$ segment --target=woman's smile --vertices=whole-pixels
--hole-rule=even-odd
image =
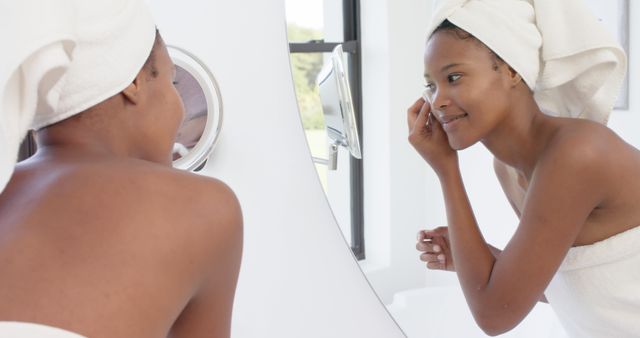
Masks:
[[[459,114],[439,115],[437,115],[437,117],[441,124],[443,128],[446,132],[453,130],[459,123],[462,119],[468,117],[468,113],[463,113]]]

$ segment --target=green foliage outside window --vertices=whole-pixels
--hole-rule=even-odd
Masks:
[[[320,99],[316,82],[316,78],[322,67],[323,63],[323,57],[321,53],[296,53],[291,55],[291,61],[294,81],[299,108],[304,128],[308,130],[324,129],[324,121]],[[301,42],[322,39],[322,31],[301,27],[294,24],[288,24],[288,36],[289,41]]]

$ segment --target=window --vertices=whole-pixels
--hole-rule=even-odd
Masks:
[[[327,156],[327,142],[321,103],[316,82],[316,78],[322,67],[325,59],[337,44],[342,44],[347,58],[347,65],[354,104],[358,129],[362,136],[361,106],[362,108],[361,84],[359,0],[286,0],[287,24],[291,56],[291,62],[299,108],[308,142],[319,176],[337,219],[345,236],[350,242],[353,253],[359,259],[365,259],[364,244],[362,162],[344,152],[341,156],[349,157],[339,163],[337,172],[333,173],[328,172],[325,160]]]

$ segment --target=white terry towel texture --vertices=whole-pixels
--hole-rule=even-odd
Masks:
[[[49,326],[31,323],[19,322],[0,322],[0,338],[86,338],[86,337],[67,331]]]
[[[0,64],[0,193],[12,173],[19,146],[31,124],[38,104],[40,109],[51,112],[58,99],[51,90],[63,75],[69,65],[72,51],[75,47],[74,36],[74,6],[72,0],[49,1],[33,0],[14,1],[8,0],[0,0],[0,41],[4,47]]]
[[[143,66],[149,55],[155,39],[155,25],[149,9],[144,0],[0,0],[0,42],[5,46],[0,65],[0,192],[3,190],[13,171],[19,146],[28,129],[39,129],[61,121],[85,110],[120,92],[130,84]]]
[[[625,53],[610,33],[589,10],[582,0],[440,0],[435,3],[434,13],[428,32],[428,37],[446,19],[473,35],[485,44],[521,75],[528,86],[534,93],[536,101],[542,110],[555,116],[585,118],[605,124],[615,103],[625,76],[627,64]]]
[[[545,295],[569,336],[579,338],[622,337],[640,337],[640,226],[631,229],[594,244],[571,248],[556,274],[545,291]]]

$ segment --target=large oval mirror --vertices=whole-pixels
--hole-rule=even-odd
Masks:
[[[181,48],[174,46],[168,46],[169,53],[176,67],[176,87],[183,101],[185,108],[185,118],[177,133],[173,151],[173,164],[175,168],[193,171],[198,171],[205,165],[217,142],[222,124],[222,102],[218,85],[209,69],[196,57],[191,53]]]
[[[291,55],[292,74],[302,122],[309,147],[333,214],[370,284],[408,338],[445,337],[451,338],[487,337],[476,324],[469,310],[455,273],[427,269],[415,248],[417,231],[446,224],[446,214],[438,180],[407,141],[406,108],[421,95],[423,88],[425,30],[434,0],[414,2],[343,0],[286,0],[288,37]],[[489,181],[486,173],[492,171],[492,155],[486,150],[476,147],[461,153],[461,168],[470,192],[470,198],[481,212],[477,214],[480,224],[490,225],[483,228],[487,241],[499,247],[505,247],[511,225],[517,225],[517,219],[497,182]],[[562,337],[562,330],[548,304],[541,304],[516,328],[504,337]],[[349,80],[355,123],[345,118],[345,101],[340,99],[339,83],[331,80],[329,68],[334,60],[332,52],[340,44],[343,50],[345,80]],[[329,147],[334,144],[357,145],[346,141],[350,124],[358,126],[357,131],[362,148],[352,153],[348,147]]]

